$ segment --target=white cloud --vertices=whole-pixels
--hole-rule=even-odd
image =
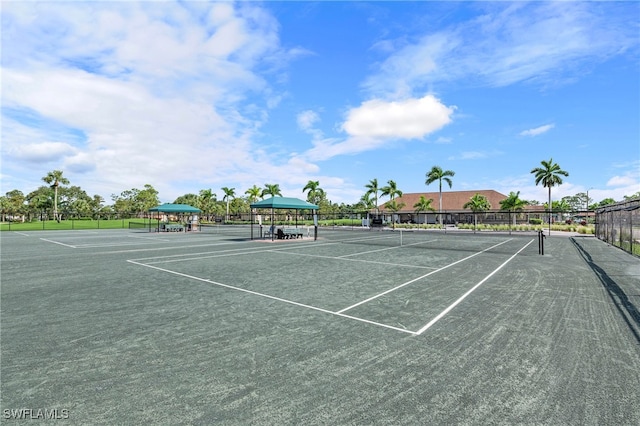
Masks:
[[[619,15],[601,14],[600,5],[589,2],[498,2],[482,4],[485,13],[474,19],[431,33],[425,33],[414,41],[407,42],[404,37],[397,40],[385,40],[384,46],[395,45],[394,53],[380,63],[378,71],[366,80],[364,87],[376,96],[409,96],[417,90],[423,90],[438,82],[449,81],[463,81],[467,84],[490,86],[504,86],[520,82],[537,82],[543,85],[563,83],[573,74],[585,72],[589,67],[624,51],[637,42],[637,32],[633,14]]]
[[[630,173],[629,175],[617,176],[612,177],[607,181],[606,186],[611,187],[631,186],[636,185],[640,191],[640,183],[637,176],[633,177]]]
[[[41,143],[25,144],[19,145],[10,151],[10,155],[15,158],[37,163],[48,162],[52,162],[60,159],[66,156],[72,155],[78,151],[71,145],[61,142],[43,142]]]
[[[307,131],[307,130],[312,129],[314,124],[320,120],[318,114],[311,110],[307,110],[298,114],[297,119],[297,123],[300,129]]]
[[[299,128],[305,132],[313,136],[314,140],[318,140],[323,138],[323,134],[322,131],[316,128],[315,124],[319,122],[320,118],[318,114],[311,110],[307,110],[302,112],[297,115],[297,123]]]
[[[340,126],[348,135],[347,139],[332,138],[316,139],[313,143],[314,147],[303,154],[312,161],[326,160],[339,155],[353,154],[388,147],[391,142],[398,139],[410,139],[421,138],[440,129],[451,122],[455,106],[447,107],[431,94],[418,99],[414,98],[389,102],[377,99],[364,102],[361,106],[348,111],[345,122]]]
[[[465,152],[460,153],[460,155],[456,156],[451,156],[450,155],[449,160],[472,160],[485,158],[489,155],[488,154],[484,152],[473,151],[469,151]]]
[[[539,127],[526,130],[523,131],[518,135],[523,136],[536,136],[547,132],[556,126],[553,124],[546,124],[548,125],[539,126]]]
[[[293,169],[305,173],[314,174],[319,171],[319,167],[315,164],[308,162],[304,159],[297,155],[293,155],[288,161],[288,165]]]
[[[412,98],[400,101],[393,101],[389,102],[377,99],[364,102],[361,106],[350,110],[344,123],[341,128],[352,137],[361,138],[388,139],[406,139],[421,138],[441,128],[450,123],[455,107],[447,107],[431,94],[418,99]]]
[[[114,191],[151,183],[167,197],[179,196],[180,181],[203,182],[207,186],[234,181],[249,182],[252,170],[268,171],[274,177],[285,166],[252,144],[252,139],[268,115],[266,111],[278,103],[282,93],[268,85],[260,72],[277,70],[291,58],[302,54],[300,49],[279,47],[277,22],[268,13],[252,4],[210,3],[116,3],[86,2],[82,3],[11,4],[3,8],[3,37],[16,41],[3,49],[3,154],[17,160],[4,167],[16,180],[28,167],[23,161],[55,161],[75,184],[92,183],[86,190],[107,196]],[[9,108],[12,112],[11,118],[4,114]],[[33,125],[32,117],[41,121]],[[305,172],[302,166],[295,173]]]

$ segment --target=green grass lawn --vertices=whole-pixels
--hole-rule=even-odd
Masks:
[[[54,220],[19,223],[21,222],[4,222],[0,224],[0,231],[23,231],[46,230],[70,230],[93,229],[124,229],[129,228],[129,223],[132,222],[139,224],[145,223],[143,219],[116,219],[112,220],[64,220],[60,222]]]

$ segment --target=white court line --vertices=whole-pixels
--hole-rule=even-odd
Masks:
[[[100,252],[95,254],[117,254],[126,253],[141,252],[152,251],[173,250],[189,248],[205,247],[209,247],[222,245],[241,244],[237,242],[229,243],[231,242],[219,242],[221,243],[216,243],[196,245],[179,246],[159,247],[149,248],[133,249],[129,249],[112,251]],[[185,256],[191,254],[186,254],[184,255],[172,255],[175,256]],[[149,259],[156,258],[153,257]]]
[[[328,310],[281,298],[237,287],[190,275],[170,270],[147,264],[140,263],[132,260],[126,260],[130,263],[158,270],[164,272],[200,281],[230,289],[243,292],[257,296],[266,298],[318,311],[329,314],[351,319],[382,327],[415,335],[415,332],[401,328],[356,317]]]
[[[269,252],[275,252],[279,249],[267,248],[263,248],[259,249],[238,249],[228,250],[221,252],[214,252],[193,254],[177,255],[175,256],[191,256],[187,258],[178,259],[173,256],[167,256],[147,258],[148,260],[159,259],[166,259],[164,260],[151,261],[146,263],[150,265],[152,264],[169,263],[186,261],[207,259],[223,257],[240,256],[251,254]],[[141,261],[146,259],[137,259]],[[208,254],[213,253],[215,254]]]
[[[371,253],[389,250],[396,249],[403,247],[405,247],[433,242],[438,241],[436,240],[427,240],[429,241],[425,241],[416,243],[406,244],[390,247],[362,252],[349,254],[348,255],[338,256],[338,258],[344,258],[352,256],[355,256],[363,254]]]
[[[337,312],[342,313],[387,294],[413,283],[426,277],[441,271],[462,262],[508,242],[513,239],[509,239],[469,256],[452,263],[441,268],[435,270],[411,280],[400,285],[390,289],[343,309]]]
[[[102,248],[115,247],[128,246],[145,245],[149,245],[154,243],[152,242],[145,241],[143,242],[124,242],[102,243],[97,243],[79,244],[75,247],[80,248]]]
[[[473,287],[464,294],[457,300],[438,315],[427,324],[416,332],[415,331],[415,335],[420,335],[428,329],[443,317],[466,298],[469,295],[485,282],[502,268],[514,258],[535,240],[532,239],[524,246],[502,264]]]
[[[352,262],[371,263],[378,265],[385,265],[403,267],[408,267],[422,269],[436,269],[435,267],[423,266],[420,265],[402,264],[386,262],[375,261],[359,259],[354,259],[346,258],[342,256],[337,257],[333,256],[318,255],[299,253],[286,253],[283,251],[276,251],[279,253],[288,255],[303,256],[315,258],[322,258],[327,259],[348,261]]]
[[[163,239],[159,238],[150,237],[134,236],[129,235],[128,237],[131,238],[143,239],[148,240],[156,241],[169,242],[170,240]]]
[[[191,253],[175,255],[148,257],[150,258],[135,259],[136,261],[162,259],[166,259],[168,260],[153,262],[148,262],[148,264],[165,263],[183,261],[197,260],[221,257],[259,253],[270,252],[283,252],[287,250],[311,247],[306,245],[305,243],[300,243],[304,245],[301,245],[277,248],[270,247],[254,248],[255,249],[245,248],[233,249],[216,252]],[[335,243],[324,243],[316,245],[312,247],[318,247],[318,246],[334,244]],[[185,257],[190,255],[190,257],[182,259],[176,259],[176,257]],[[239,244],[237,243],[229,243],[232,244]],[[236,252],[234,253],[227,253],[229,252]]]
[[[16,231],[14,231],[14,233],[20,235],[28,237],[31,235],[22,232]]]
[[[67,247],[74,248],[75,250],[76,246],[75,246],[63,243],[56,241],[51,240],[43,238],[40,238],[40,240],[47,242],[48,242],[60,245]]]

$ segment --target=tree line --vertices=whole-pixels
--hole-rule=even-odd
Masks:
[[[158,191],[151,184],[145,184],[142,189],[132,188],[111,196],[112,204],[106,205],[104,198],[99,195],[90,196],[81,187],[70,185],[62,170],[53,170],[41,179],[45,184],[26,195],[19,190],[13,190],[0,197],[0,210],[3,221],[13,216],[37,217],[60,220],[64,217],[90,217],[123,213],[143,215],[151,208],[160,204]],[[375,211],[376,215],[380,214],[380,205],[386,211],[396,213],[406,207],[404,203],[398,203],[396,199],[404,194],[393,179],[382,185],[374,177],[364,186],[365,192],[356,204],[332,203],[318,181],[309,180],[302,190],[308,202],[318,205],[322,214],[334,214]],[[211,188],[181,195],[173,203],[192,205],[202,210],[204,216],[227,217],[250,212],[250,204],[269,196],[282,196],[279,184],[265,183],[264,188],[254,185],[241,195],[236,192],[236,188],[222,187],[221,200]],[[562,178],[570,175],[551,159],[530,170],[536,184],[548,188],[548,202],[543,204],[547,209],[550,204],[553,211],[576,211],[595,208],[614,203],[613,198],[607,198],[595,204],[586,192],[564,197],[557,201],[551,201],[551,188],[562,184]],[[451,170],[444,170],[439,166],[434,166],[426,173],[425,186],[438,183],[439,206],[442,206],[443,183],[452,189],[455,172]],[[520,200],[519,192],[512,192],[501,202],[500,210],[517,211],[524,209],[528,205],[541,205],[537,200]],[[462,207],[478,213],[494,208],[482,194],[476,194]],[[423,195],[412,207],[417,214],[435,211],[431,205],[434,199],[428,199]],[[640,197],[640,192],[629,196],[624,199]],[[379,200],[388,196],[388,201],[381,205]],[[439,215],[440,224],[443,218]]]

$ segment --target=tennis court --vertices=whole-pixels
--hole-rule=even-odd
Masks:
[[[317,239],[263,240],[220,228],[211,232],[153,233],[137,230],[3,232],[1,236],[1,386],[3,422],[24,416],[60,414],[72,424],[422,424],[640,424],[640,260],[591,237],[552,235],[545,240],[545,254],[540,256],[536,235],[381,231],[321,229]]]

